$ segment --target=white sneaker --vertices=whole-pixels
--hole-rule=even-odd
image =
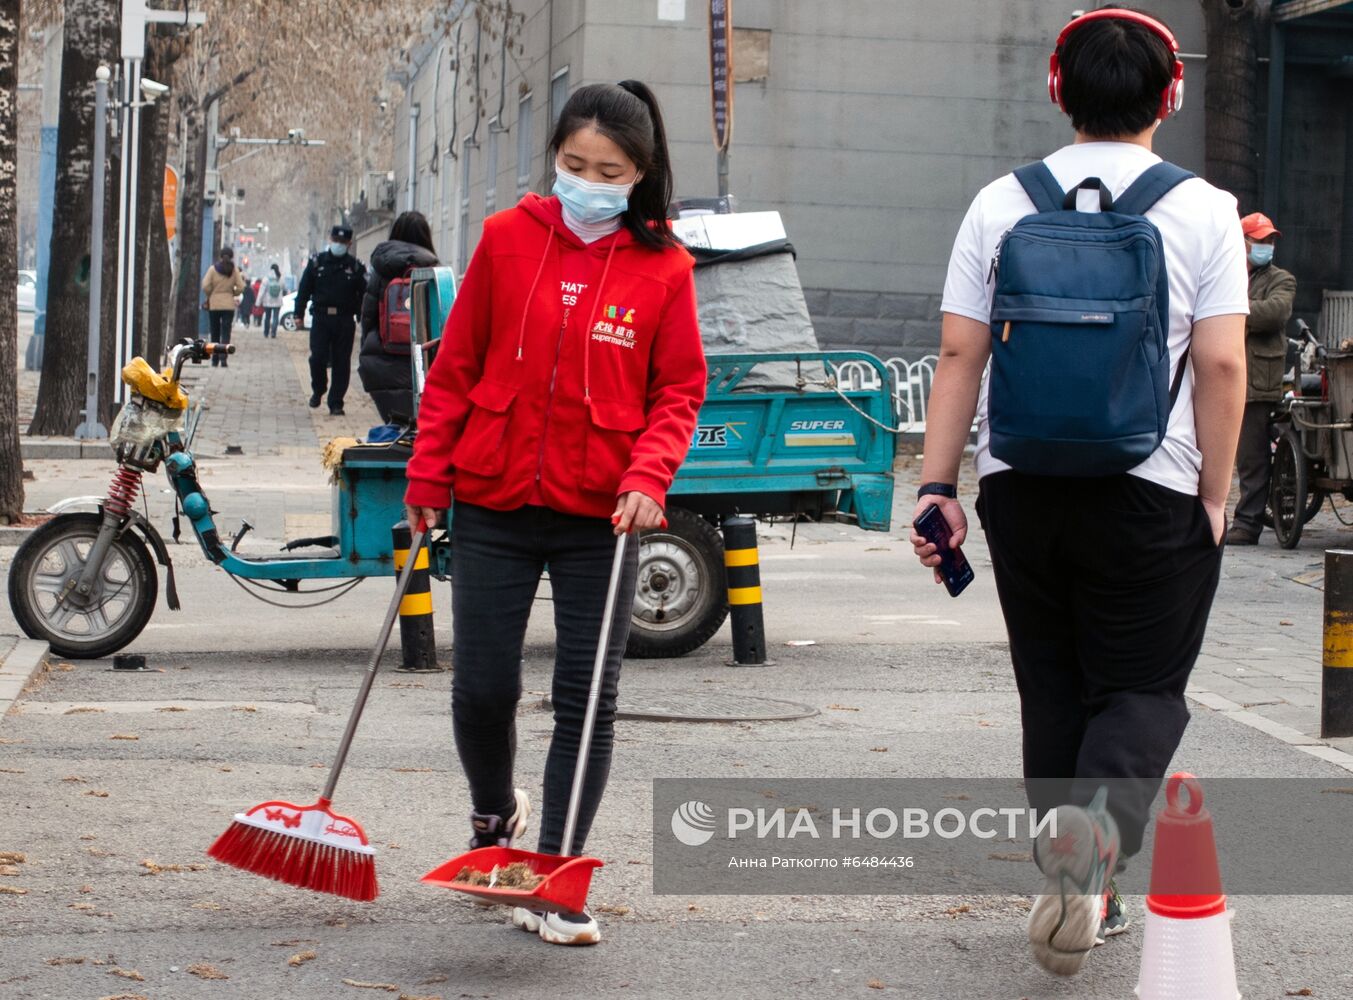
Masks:
[[[518,907],[513,909],[510,919],[513,925],[524,931],[537,934],[545,941],[553,944],[579,946],[598,944],[601,939],[598,923],[587,911],[579,914],[561,914],[550,912],[537,912]]]
[[[1046,879],[1042,893],[1037,897],[1029,914],[1027,933],[1035,960],[1044,968],[1057,975],[1072,976],[1080,971],[1098,936],[1105,912],[1105,893],[1117,861],[1119,838],[1115,821],[1105,808],[1107,793],[1102,787],[1088,808],[1061,806],[1056,809],[1057,837],[1050,837],[1045,830],[1035,844],[1034,857]]]
[[[516,808],[512,816],[505,821],[499,815],[471,813],[472,836],[470,842],[471,849],[495,846],[502,847],[511,847],[516,839],[526,833],[531,809],[527,794],[523,789],[518,788],[513,790]]]

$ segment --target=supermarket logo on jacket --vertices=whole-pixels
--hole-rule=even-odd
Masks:
[[[594,341],[629,349],[634,348],[635,334],[634,325],[636,313],[634,308],[608,304],[603,306],[601,317],[592,329],[591,336]]]

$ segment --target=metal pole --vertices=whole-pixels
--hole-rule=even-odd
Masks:
[[[75,432],[76,439],[107,439],[107,431],[98,421],[98,389],[99,367],[101,284],[103,257],[104,190],[106,164],[107,104],[108,83],[111,73],[107,66],[100,65],[96,72],[95,94],[94,141],[91,184],[92,204],[87,355],[87,386],[84,419]]]
[[[729,149],[725,147],[718,151],[717,160],[718,196],[725,199],[729,194]]]
[[[729,666],[759,666],[774,665],[767,657],[763,612],[756,524],[753,518],[745,516],[731,516],[725,519],[722,526],[727,590],[732,630],[734,657]]]
[[[139,97],[142,59],[132,59],[132,75],[128,81],[129,100],[135,105],[131,108],[130,162],[128,173],[128,218],[125,226],[126,242],[123,251],[126,263],[123,269],[126,283],[125,312],[119,324],[115,366],[119,369],[131,359],[135,351],[136,302],[135,298],[136,280],[136,244],[139,191],[139,139],[141,110]],[[115,399],[118,403],[125,401],[125,387],[119,377],[115,387]]]
[[[406,207],[406,211],[413,211],[416,207],[417,164],[417,133],[420,105],[413,102],[410,107],[408,149],[408,181]],[[488,183],[492,184],[494,179],[490,178]]]
[[[114,365],[120,367],[121,361],[122,329],[126,307],[126,271],[128,267],[128,259],[125,250],[128,230],[132,228],[128,223],[128,182],[130,174],[130,163],[131,105],[134,99],[132,85],[134,59],[128,57],[123,60],[120,134],[121,148],[118,205],[118,245],[116,261],[116,286],[113,336],[115,340]],[[115,387],[114,400],[121,395]]]

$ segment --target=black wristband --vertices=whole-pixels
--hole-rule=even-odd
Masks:
[[[918,500],[925,496],[932,495],[948,498],[956,498],[956,487],[952,484],[937,482],[929,482],[921,485],[917,492],[917,498]]]

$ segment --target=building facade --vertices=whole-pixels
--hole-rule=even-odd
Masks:
[[[973,194],[988,181],[1071,140],[1069,122],[1049,101],[1045,83],[1051,43],[1075,8],[1046,0],[733,0],[735,97],[729,185],[741,211],[777,209],[784,217],[819,338],[825,347],[866,349],[884,357],[929,354],[938,346],[940,297],[951,243]],[[455,2],[444,25],[409,54],[395,142],[397,209],[416,208],[428,215],[442,258],[463,272],[486,215],[511,205],[527,190],[547,191],[551,180],[544,150],[562,102],[581,84],[638,77],[653,87],[664,107],[679,197],[714,195],[717,183],[710,110],[707,0],[513,0],[510,20],[493,3]],[[1198,0],[1157,0],[1151,7],[1176,30],[1186,66],[1187,96],[1184,111],[1161,127],[1155,148],[1167,158],[1201,174],[1204,160],[1205,36]],[[1343,111],[1338,120],[1338,177],[1328,189],[1345,187]],[[1327,92],[1306,98],[1292,120],[1305,123]],[[1305,124],[1299,124],[1282,143],[1309,143]],[[1309,177],[1310,162],[1294,174]]]

